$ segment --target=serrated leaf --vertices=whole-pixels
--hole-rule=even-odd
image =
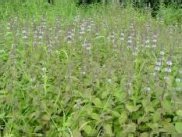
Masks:
[[[175,128],[178,134],[179,132],[181,135],[182,131],[182,122],[176,122],[175,124]]]

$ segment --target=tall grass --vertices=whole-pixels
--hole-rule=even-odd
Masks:
[[[130,7],[124,9],[116,5],[92,5],[88,7],[79,8],[73,3],[67,3],[64,1],[59,1],[53,6],[42,1],[18,3],[13,4],[9,2],[4,3],[0,7],[1,15],[0,26],[0,31],[2,35],[0,38],[0,136],[11,137],[36,137],[40,136],[45,137],[120,137],[136,136],[138,137],[157,136],[172,136],[176,137],[181,136],[182,132],[182,92],[182,63],[181,31],[179,27],[174,25],[167,25],[161,20],[156,20],[152,18],[148,12],[144,14],[135,10]]]

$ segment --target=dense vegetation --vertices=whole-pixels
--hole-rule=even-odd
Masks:
[[[156,19],[150,16],[150,9],[145,9],[142,11],[134,9],[130,6],[124,8],[114,4],[102,5],[91,5],[87,7],[77,7],[75,1],[60,0],[54,1],[54,5],[47,4],[47,0],[34,0],[30,1],[26,0],[2,1],[0,7],[0,30],[1,34],[0,39],[0,136],[7,137],[150,137],[181,137],[182,133],[182,44],[181,10],[173,7],[161,7]]]

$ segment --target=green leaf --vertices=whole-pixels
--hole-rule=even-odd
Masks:
[[[116,118],[120,117],[120,113],[116,111],[113,111],[111,112],[113,117],[118,117]]]
[[[128,117],[126,113],[124,112],[120,115],[119,122],[121,125],[127,121]]]
[[[126,104],[126,107],[129,112],[135,112],[142,106],[139,105],[135,106],[130,104]]]
[[[134,134],[130,133],[129,135],[128,133],[128,137],[134,137]]]
[[[150,118],[146,116],[141,116],[143,117],[139,117],[137,120],[139,124],[144,122],[145,123],[149,121],[150,119]]]
[[[42,116],[42,120],[45,121],[49,121],[50,120],[50,116],[45,114],[45,115]]]
[[[92,119],[99,121],[100,119],[100,115],[96,113],[91,113],[90,116]]]
[[[92,137],[96,136],[97,132],[93,126],[89,125],[85,125],[83,128],[84,133],[83,134],[84,137],[91,137],[94,136]]]
[[[142,104],[144,108],[145,112],[148,112],[146,113],[150,112],[154,112],[155,111],[153,106],[148,100],[144,99],[143,101],[142,99]]]
[[[94,100],[93,98],[93,103],[94,103],[96,107],[103,107],[101,100],[99,98],[95,98]]]
[[[167,131],[166,132],[173,134],[175,133],[175,128],[173,124],[168,122],[164,122],[163,124],[163,128]]]
[[[167,112],[171,113],[172,111],[172,105],[170,101],[169,100],[165,100],[162,102],[162,106]]]
[[[159,129],[159,126],[161,126],[157,123],[147,123],[147,126],[151,128],[153,130]]]
[[[81,133],[80,133],[79,129],[75,128],[73,131],[73,135],[76,137],[82,137]]]
[[[113,136],[112,129],[112,125],[110,124],[106,124],[104,125],[105,135],[109,136]]]
[[[152,117],[154,122],[156,122],[160,121],[161,117],[161,113],[158,111],[154,112],[154,113]]]
[[[141,132],[140,137],[149,137],[149,133],[145,132],[143,133],[142,134]]]
[[[5,113],[1,113],[0,115],[0,119],[4,119],[6,117]]]
[[[178,116],[182,117],[182,110],[177,110],[176,113]]]
[[[135,123],[131,123],[127,125],[126,126],[125,131],[129,133],[134,132],[136,131],[136,127],[137,127]]]
[[[175,128],[178,134],[179,132],[181,135],[182,131],[182,122],[176,122],[175,124]]]

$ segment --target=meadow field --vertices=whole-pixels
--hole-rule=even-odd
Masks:
[[[0,8],[0,137],[112,137],[182,137],[182,25],[181,14],[178,14],[178,23],[173,14],[182,11],[165,10],[161,11],[161,16],[156,19],[151,17],[149,8],[142,11],[136,10],[129,6],[124,8],[114,4],[104,5],[93,5],[86,7],[76,7],[74,3],[63,0],[63,1],[54,5],[50,5],[46,3],[36,2],[15,3],[9,2],[1,3]],[[168,12],[169,17],[163,18],[161,17]]]

